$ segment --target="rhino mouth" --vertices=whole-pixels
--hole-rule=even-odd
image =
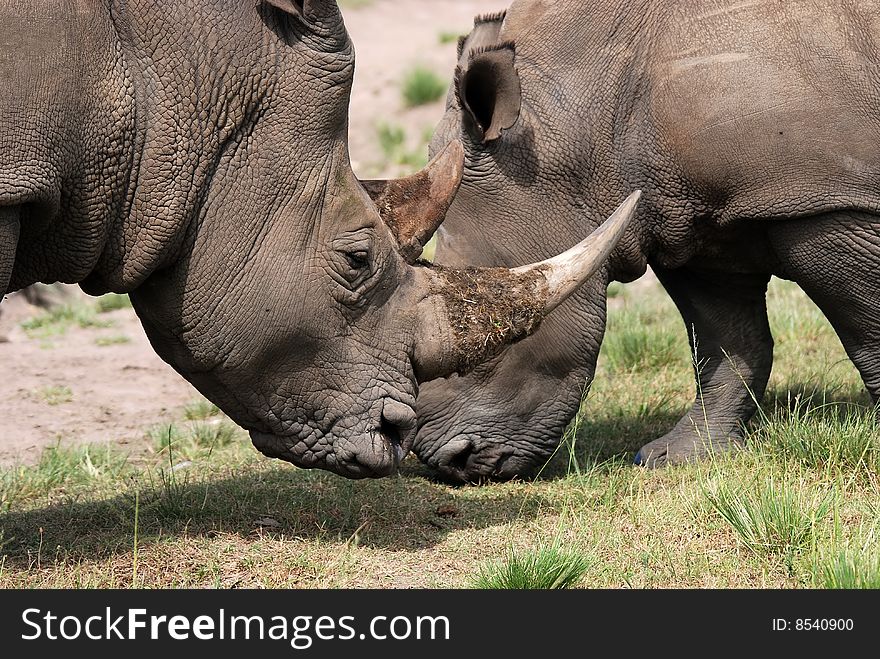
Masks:
[[[362,432],[341,433],[334,428],[343,425],[341,418],[325,434],[311,427],[309,433],[290,433],[280,434],[251,430],[250,437],[255,447],[268,457],[282,459],[304,469],[323,469],[351,479],[378,478],[388,476],[395,473],[412,448],[416,437],[417,427],[415,412],[411,406],[390,398],[385,398],[376,406],[376,413],[370,423],[370,428]]]
[[[513,449],[505,444],[491,445],[481,445],[479,435],[458,435],[446,442],[429,457],[420,456],[430,468],[434,470],[442,481],[454,484],[477,484],[493,481],[506,481],[521,476],[522,465],[517,458]]]

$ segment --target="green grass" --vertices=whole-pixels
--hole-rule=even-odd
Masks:
[[[120,294],[110,293],[100,297],[95,301],[96,308],[99,313],[105,313],[121,309],[133,308],[128,294]]]
[[[457,43],[461,35],[459,32],[451,31],[441,31],[438,35],[438,44],[444,45],[453,43]]]
[[[56,406],[73,401],[73,393],[69,386],[47,386],[37,390],[36,393],[39,398],[51,406]]]
[[[220,416],[221,413],[218,407],[206,399],[201,398],[189,403],[184,409],[184,419],[192,421],[205,420],[214,417]]]
[[[427,146],[428,136],[423,138],[418,144],[416,148],[409,149],[407,145],[407,138],[405,130],[400,125],[382,123],[377,126],[377,139],[386,164],[403,165],[415,171],[427,165]]]
[[[113,334],[115,335],[110,335],[98,337],[94,340],[95,345],[102,347],[107,347],[117,345],[127,344],[131,342],[131,338],[125,335],[119,334]]]
[[[703,495],[713,509],[727,522],[747,548],[758,554],[776,554],[789,556],[793,553],[806,550],[813,545],[817,527],[830,512],[832,501],[829,496],[819,496],[812,488],[771,477],[764,481],[732,485],[725,481],[710,481],[703,485]]]
[[[607,289],[607,298],[612,299],[619,298],[624,295],[625,285],[618,282],[611,282]]]
[[[876,419],[858,377],[827,322],[797,287],[774,280],[768,303],[776,342],[774,371],[759,416],[748,426],[747,451],[651,472],[630,464],[637,448],[669,430],[692,403],[694,384],[684,327],[673,305],[657,286],[615,286],[606,340],[588,393],[559,450],[537,480],[454,488],[430,479],[426,470],[410,457],[397,477],[353,482],[326,472],[303,470],[258,455],[245,434],[204,400],[193,401],[170,424],[148,419],[117,448],[77,446],[66,436],[35,464],[0,467],[0,587],[293,588],[483,587],[660,588],[878,588],[880,517]]]
[[[371,175],[382,177],[400,177],[407,176],[423,168],[428,163],[428,143],[431,138],[431,130],[424,129],[415,141],[409,138],[405,129],[398,124],[383,122],[376,125],[376,138],[382,158],[368,166]]]
[[[401,126],[387,123],[382,123],[377,126],[377,137],[380,148],[384,156],[387,160],[391,160],[403,149],[406,139],[406,132]]]
[[[53,500],[67,489],[81,486],[87,488],[98,481],[124,479],[128,466],[127,458],[115,448],[103,445],[63,446],[59,444],[44,450],[38,463],[33,466],[22,466],[4,469],[0,474],[0,512],[7,512],[15,501],[34,501],[41,503]]]
[[[225,418],[208,418],[188,423],[158,425],[148,430],[147,435],[154,450],[158,453],[169,453],[183,459],[189,460],[208,455],[218,448],[228,446],[237,440],[243,440],[246,436],[243,431]]]
[[[875,546],[859,552],[842,551],[830,558],[826,558],[814,564],[814,581],[816,587],[828,589],[880,589],[880,548]]]
[[[428,104],[438,101],[446,95],[449,82],[431,70],[421,65],[417,65],[408,71],[405,75],[402,82],[402,94],[405,106],[410,108]]]
[[[519,552],[512,551],[504,561],[483,567],[473,581],[473,587],[479,589],[502,589],[511,590],[538,589],[542,590],[565,589],[577,586],[590,566],[591,561],[586,555],[566,551],[553,546]]]
[[[62,336],[73,326],[77,326],[81,328],[104,328],[112,326],[112,322],[98,317],[98,313],[95,305],[84,303],[74,303],[59,306],[23,322],[22,326],[29,338],[46,339]]]
[[[872,409],[851,403],[817,403],[797,397],[788,406],[775,409],[769,414],[761,414],[751,437],[753,447],[788,460],[793,460],[820,471],[853,475],[862,472],[875,475],[880,474],[880,422]]]
[[[656,370],[681,363],[690,359],[686,342],[682,342],[682,330],[677,327],[670,327],[667,322],[658,321],[652,313],[637,309],[625,309],[620,313],[612,316],[608,325],[609,333],[604,345],[604,354],[612,369],[621,371],[628,370]]]
[[[77,327],[88,329],[96,329],[112,327],[114,322],[100,315],[121,309],[131,309],[131,303],[128,295],[108,294],[93,300],[72,302],[54,307],[25,321],[21,325],[28,337],[44,341],[46,346],[51,347],[49,340],[63,337],[71,327]],[[94,341],[98,345],[111,345],[123,342],[118,335],[114,337],[100,337]]]

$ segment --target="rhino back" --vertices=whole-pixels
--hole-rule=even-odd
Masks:
[[[660,141],[691,190],[720,224],[743,218],[766,218],[810,215],[843,207],[880,211],[880,190],[875,183],[880,172],[880,110],[877,100],[880,83],[880,21],[875,2],[863,0],[776,1],[715,1],[669,3],[666,28],[658,33],[650,60],[650,104],[646,111]]]
[[[549,204],[575,201],[591,219],[606,216],[631,189],[646,190],[636,230],[626,236],[611,261],[615,277],[628,280],[642,272],[646,250],[671,267],[690,259],[702,228],[732,226],[743,220],[809,216],[842,208],[880,211],[880,191],[875,184],[880,170],[880,112],[876,99],[880,85],[880,17],[872,0],[632,0],[588,4],[547,0],[516,0],[507,12],[498,40],[516,43],[516,67],[523,84],[522,122],[533,134],[518,144],[496,148],[498,167],[516,159],[519,172],[530,167],[548,192]],[[449,233],[474,233],[453,215],[445,222]],[[514,197],[536,183],[521,178],[509,194]],[[548,226],[533,229],[546,236]],[[531,247],[528,235],[521,242]]]
[[[31,2],[0,0],[0,79],[5,80],[0,94],[0,205],[21,207],[21,233],[10,289],[17,288],[37,280],[78,282],[93,268],[104,246],[102,239],[110,222],[124,205],[126,181],[130,167],[134,114],[129,81],[107,3],[92,0]]]

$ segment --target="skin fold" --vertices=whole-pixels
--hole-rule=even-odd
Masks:
[[[453,482],[530,476],[551,456],[593,376],[605,325],[607,283],[633,281],[651,266],[679,309],[696,359],[699,398],[672,431],[642,448],[635,461],[650,467],[687,461],[737,445],[764,392],[772,365],[773,343],[767,320],[765,294],[771,275],[796,281],[828,316],[875,401],[880,393],[880,298],[872,274],[880,261],[879,114],[875,98],[880,81],[880,26],[875,3],[866,1],[648,0],[583,3],[572,0],[517,0],[504,15],[479,18],[471,35],[462,41],[456,83],[431,146],[436,150],[455,138],[463,141],[466,155],[462,184],[439,235],[436,261],[447,265],[512,266],[533,261],[593,227],[633,188],[645,192],[634,220],[598,276],[568,300],[537,334],[466,376],[453,376],[424,385],[418,398],[419,430],[413,451]]]
[[[460,183],[463,148],[452,141],[424,170],[405,180],[360,183],[352,173],[347,146],[348,112],[355,52],[334,0],[48,0],[40,3],[0,0],[0,292],[14,291],[37,281],[79,283],[87,293],[127,292],[156,352],[249,433],[258,450],[307,468],[323,468],[353,478],[390,475],[410,449],[416,431],[415,404],[418,381],[464,371],[538,328],[541,319],[599,266],[598,258],[565,265],[578,273],[565,291],[552,290],[546,264],[526,272],[467,270],[470,279],[488,290],[502,276],[508,284],[470,325],[451,315],[454,272],[419,263],[420,250],[441,221]],[[519,310],[528,299],[532,317],[508,314],[505,333],[480,355],[465,352],[466,338],[502,308]],[[613,245],[600,237],[604,256]]]

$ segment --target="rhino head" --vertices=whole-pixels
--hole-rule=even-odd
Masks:
[[[79,282],[88,293],[127,292],[157,353],[249,433],[255,446],[267,455],[355,478],[389,475],[412,446],[416,428],[415,401],[418,382],[467,371],[536,329],[542,318],[591,274],[629,217],[624,212],[609,229],[557,259],[514,269],[446,269],[419,262],[422,247],[438,227],[461,182],[463,145],[452,140],[422,172],[398,181],[359,181],[351,169],[347,146],[348,112],[355,53],[334,0],[261,0],[257,2],[170,0],[160,3],[135,0],[115,7],[111,16],[100,2],[46,19],[57,40],[38,39],[10,53],[16,77],[0,94],[0,115],[44,123],[22,125],[24,148],[12,140],[17,131],[0,132],[0,288],[14,290],[36,281]],[[36,88],[43,79],[52,81],[52,95]],[[4,187],[10,170],[21,180]],[[67,68],[55,57],[82,63]]]

